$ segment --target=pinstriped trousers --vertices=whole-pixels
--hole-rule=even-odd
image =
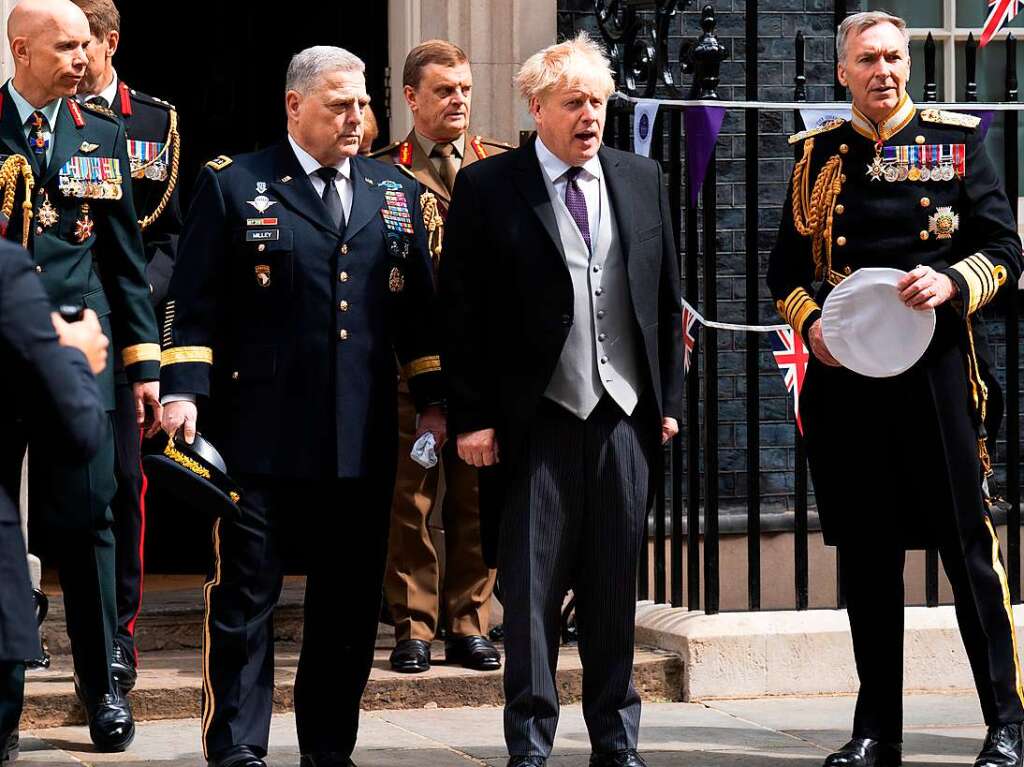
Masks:
[[[555,675],[559,640],[560,610],[568,589],[575,591],[580,655],[583,667],[583,711],[593,751],[598,754],[636,747],[641,704],[632,682],[637,563],[650,496],[651,462],[657,443],[657,419],[642,415],[650,410],[639,406],[629,417],[606,395],[585,422],[549,400],[542,400],[519,465],[511,467],[500,534],[498,572],[503,595],[506,662],[504,680],[506,702],[504,720],[506,742],[510,755],[550,755],[559,712]]]

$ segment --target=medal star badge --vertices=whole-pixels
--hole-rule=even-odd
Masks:
[[[40,207],[36,215],[37,219],[39,225],[46,229],[56,224],[59,220],[59,214],[57,210],[50,201],[48,195],[44,195],[44,201]]]
[[[867,174],[872,181],[876,181],[881,180],[883,173],[882,157],[877,154],[872,163],[867,166]]]
[[[266,195],[260,194],[253,200],[246,202],[251,205],[260,213],[264,213],[277,202],[269,199]]]
[[[266,288],[270,286],[271,282],[271,266],[264,264],[257,264],[254,268],[257,284],[262,288]]]
[[[404,276],[398,267],[393,267],[390,272],[389,279],[389,290],[393,293],[399,293],[404,289],[405,283]]]
[[[959,228],[959,215],[953,212],[952,206],[936,207],[936,212],[929,217],[928,227],[930,232],[938,239],[951,239],[953,235]]]
[[[89,208],[88,204],[83,204],[79,218],[76,220],[74,236],[78,243],[83,243],[93,235],[94,223],[89,214]]]

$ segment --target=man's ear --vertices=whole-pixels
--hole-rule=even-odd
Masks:
[[[297,91],[289,90],[286,94],[286,112],[289,118],[297,118],[302,97]]]
[[[108,56],[112,58],[117,51],[119,44],[119,31],[110,31],[107,36],[108,52]]]
[[[403,88],[403,92],[407,105],[411,111],[416,112],[418,108],[416,97],[416,91],[410,85],[405,85]]]
[[[28,55],[28,38],[21,36],[23,37],[16,37],[11,43],[10,48],[14,59],[23,63],[27,63]]]
[[[845,87],[849,86],[848,85],[848,81],[846,69],[845,65],[841,63],[837,63],[837,74],[839,82]]]

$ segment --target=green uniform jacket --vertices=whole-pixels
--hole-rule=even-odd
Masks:
[[[34,154],[30,151],[20,118],[6,86],[0,89],[0,153],[22,155],[31,162],[35,184],[32,196],[32,215],[27,246],[53,305],[82,305],[95,311],[114,348],[120,349],[129,382],[159,379],[160,353],[158,334],[144,271],[146,264],[142,239],[133,202],[125,129],[115,116],[63,99],[53,131],[53,150],[45,173],[41,178]],[[22,242],[24,188],[19,178],[15,203],[5,238],[15,242]],[[106,409],[113,409],[113,358],[97,379]],[[84,183],[87,166],[105,165],[107,180],[92,184]],[[95,255],[101,249],[102,260]]]

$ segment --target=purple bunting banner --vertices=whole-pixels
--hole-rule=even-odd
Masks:
[[[710,159],[722,125],[725,113],[725,107],[711,106],[695,106],[684,109],[684,118],[686,141],[686,168],[691,191],[690,205],[696,205],[701,187],[705,178]]]

